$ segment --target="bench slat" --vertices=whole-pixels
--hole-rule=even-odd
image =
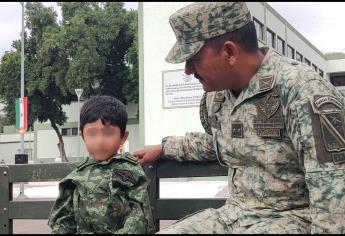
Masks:
[[[219,208],[225,204],[226,199],[222,198],[217,198],[213,199],[157,199],[157,208],[156,217],[160,220],[174,220],[179,219],[187,215],[199,210],[207,208]]]
[[[30,200],[20,201],[13,201],[9,202],[9,218],[12,219],[48,219],[51,209],[54,203],[55,199],[53,199],[49,201],[34,201]]]
[[[76,167],[78,163],[52,163],[50,164],[27,164],[13,165],[9,165],[9,174],[8,178],[10,183],[17,182],[30,182],[53,181],[58,181],[62,178],[68,174]]]
[[[209,162],[194,162],[190,161],[181,163],[176,161],[170,160],[159,160],[157,166],[158,166],[157,173],[157,178],[169,178],[192,177],[199,177],[222,176],[227,176],[228,168],[220,165],[217,161]]]

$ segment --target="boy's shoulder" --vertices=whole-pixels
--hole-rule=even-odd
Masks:
[[[118,160],[122,160],[126,162],[128,162],[135,165],[138,165],[138,158],[131,154],[127,152],[124,152],[126,153],[115,155],[117,156],[111,157]]]
[[[92,159],[94,158],[88,157],[85,160],[76,166],[76,171],[80,171],[86,167],[86,166],[93,165],[106,166],[106,165],[122,163],[129,163],[133,165],[138,165],[138,158],[127,152],[126,153],[120,154],[118,154],[112,157],[107,160],[101,161],[96,161]]]
[[[113,172],[118,174],[131,172],[133,174],[138,177],[144,175],[145,175],[143,170],[141,166],[140,166],[138,162],[138,158],[127,152],[122,154],[118,154],[112,157],[107,160],[101,161],[96,161],[91,157],[87,157],[84,161],[77,165],[75,169],[66,176],[59,182],[67,182],[72,180],[77,181],[83,182],[82,180],[89,179],[89,168],[87,167],[93,166],[92,168],[93,170],[107,168],[105,169],[114,170],[110,172],[107,171],[101,172],[103,176],[104,175],[108,174]]]

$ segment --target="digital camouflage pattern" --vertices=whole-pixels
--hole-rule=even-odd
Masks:
[[[229,188],[230,196],[223,207],[216,209],[209,209],[172,225],[159,233],[217,233],[341,233],[345,232],[345,98],[328,80],[322,78],[310,67],[302,63],[281,56],[272,49],[260,48],[265,56],[260,68],[237,98],[228,90],[206,93],[201,104],[201,120],[209,133],[187,133],[184,137],[172,136],[168,137],[163,148],[165,158],[181,161],[191,161],[218,160],[220,164],[229,167]]]
[[[153,232],[154,226],[147,189],[148,185],[148,181],[143,170],[137,162],[136,158],[127,153],[119,154],[105,161],[96,161],[92,158],[88,158],[67,176],[59,182],[59,195],[52,209],[48,223],[54,234],[62,234],[105,233],[109,234],[114,233],[124,234],[130,233],[141,234]]]
[[[205,40],[233,31],[242,27],[251,21],[251,15],[245,3],[241,2],[201,2],[191,4],[179,10],[169,17],[169,21],[171,26],[174,31],[177,41],[166,58],[167,61],[171,63],[180,63],[190,58],[200,50],[204,44]],[[201,14],[194,14],[197,12]]]

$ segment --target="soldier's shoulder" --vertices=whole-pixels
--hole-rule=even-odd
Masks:
[[[311,80],[321,80],[321,78],[317,72],[310,66],[302,62],[291,59],[286,57],[282,57],[280,61],[279,68],[277,75],[278,75],[279,79],[285,86],[286,87],[296,87],[296,85],[300,87],[304,84]]]

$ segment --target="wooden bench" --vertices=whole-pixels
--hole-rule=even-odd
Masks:
[[[13,219],[48,219],[51,208],[55,200],[44,201],[40,200],[26,200],[14,201],[12,196],[13,188],[13,183],[20,182],[35,182],[58,181],[64,177],[74,169],[78,163],[54,163],[50,164],[33,164],[11,165],[0,165],[0,234],[13,234]],[[159,183],[161,178],[207,177],[214,176],[227,176],[227,169],[219,165],[218,162],[186,162],[180,163],[175,161],[165,160],[159,160],[158,162],[147,166],[144,168],[147,175],[151,182],[149,189],[150,199],[151,204],[156,223],[156,230],[159,231],[159,220],[176,220],[181,218],[186,215],[208,207],[219,207],[224,204],[225,199],[160,199],[159,194]]]

